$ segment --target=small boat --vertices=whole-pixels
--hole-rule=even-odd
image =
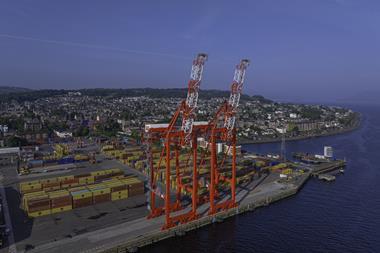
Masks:
[[[343,174],[344,173],[344,169],[340,169],[339,172]]]

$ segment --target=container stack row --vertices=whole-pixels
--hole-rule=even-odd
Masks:
[[[110,169],[91,172],[91,173],[76,175],[69,175],[51,178],[37,180],[24,182],[20,183],[20,193],[23,194],[34,192],[43,191],[47,192],[70,188],[80,186],[91,184],[108,179],[116,178],[114,179],[124,178],[124,172],[118,168],[113,168],[115,169]]]
[[[29,217],[37,217],[72,210],[72,209],[84,207],[106,202],[119,200],[138,195],[144,194],[144,183],[136,177],[125,177],[118,179],[114,178],[106,179],[100,182],[91,184],[53,191],[47,192],[43,190],[35,192],[25,193],[22,197],[22,202],[23,208]]]

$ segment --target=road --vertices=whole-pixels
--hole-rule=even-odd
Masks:
[[[8,252],[11,253],[17,253],[15,241],[14,237],[12,224],[9,211],[8,204],[4,187],[3,182],[3,176],[1,176],[0,183],[0,193],[2,197],[2,202],[4,215],[6,226],[6,227],[10,229],[10,231],[8,235],[8,244],[9,244],[8,248]]]

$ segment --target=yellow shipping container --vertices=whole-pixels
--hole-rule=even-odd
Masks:
[[[39,190],[43,189],[42,188],[42,187],[41,183],[36,183],[32,184],[20,185],[20,192],[22,193],[29,192]]]
[[[50,183],[54,183],[59,182],[59,178],[55,177],[53,178],[41,179],[39,182],[42,184]]]
[[[112,168],[111,170],[113,173],[122,172],[123,170],[119,168]]]
[[[41,190],[41,191],[29,193],[24,194],[23,197],[27,197],[26,198],[35,196],[44,195],[46,194],[45,191]]]
[[[84,186],[78,186],[80,187],[76,187],[68,189],[69,192],[72,192],[84,190],[88,189]]]
[[[22,182],[20,183],[20,187],[24,185],[30,185],[38,183],[40,183],[40,181],[38,180],[34,180],[32,181]]]
[[[121,181],[115,178],[111,178],[111,179],[103,181],[102,184],[107,185],[107,187],[120,185],[120,184],[124,185],[120,182]]]
[[[101,184],[95,184],[97,185],[89,186],[87,187],[89,191],[91,191],[94,197],[95,196],[106,194],[109,194],[111,192],[110,188],[105,185]]]
[[[114,192],[112,193],[111,194],[111,201],[114,201],[122,199],[127,199],[128,197],[128,193],[124,194],[123,193],[121,194],[117,194],[120,192]],[[124,191],[122,192],[126,192],[128,191]]]
[[[103,171],[104,175],[114,174],[113,173],[113,169],[108,169]]]
[[[292,173],[292,169],[284,169],[282,172],[283,174],[288,175]]]
[[[67,211],[72,210],[72,205],[68,205],[66,206],[54,208],[51,209],[51,214],[62,212],[63,212]]]
[[[92,192],[86,189],[78,191],[71,192],[71,193],[73,200],[81,199],[86,198],[92,197],[93,196]]]
[[[73,180],[74,179],[74,175],[68,175],[66,176],[62,176],[58,177],[58,179],[60,182],[69,180]]]
[[[95,171],[91,172],[91,175],[94,176],[106,175],[104,171],[105,170],[98,170],[100,171]]]
[[[59,190],[57,191],[49,192],[48,195],[50,199],[55,198],[67,196],[69,195],[69,191],[65,190]]]
[[[49,208],[48,210],[44,210],[36,212],[30,213],[28,213],[28,216],[31,217],[37,217],[49,215],[51,214],[51,210]]]
[[[48,192],[60,190],[61,188],[62,187],[58,185],[58,186],[49,187],[45,187],[44,190],[44,191]]]
[[[83,160],[88,160],[89,158],[89,156],[85,155],[78,154],[74,156],[74,160],[78,161]]]
[[[105,145],[104,147],[103,145],[102,151],[108,151],[114,149],[114,146],[112,145]]]
[[[277,165],[271,167],[271,171],[272,170],[282,169],[287,167],[287,164],[285,163],[281,163]]]
[[[95,176],[90,176],[88,177],[83,177],[79,178],[79,184],[82,185],[93,184],[95,180],[94,177]]]
[[[79,183],[75,182],[71,182],[73,183],[64,184],[62,183],[61,187],[62,189],[71,188],[79,186]]]
[[[126,184],[132,184],[141,183],[142,181],[135,177],[130,178],[122,179],[121,181],[125,183]]]
[[[110,190],[112,188],[123,186],[125,186],[125,182],[124,184],[122,181],[115,179],[111,179],[113,180],[106,181],[102,183],[107,185],[108,188],[109,186]]]
[[[117,176],[110,177],[113,179],[118,180],[124,179],[126,177],[123,175],[119,175]]]

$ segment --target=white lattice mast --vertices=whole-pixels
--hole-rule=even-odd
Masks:
[[[224,126],[227,130],[227,139],[230,139],[232,137],[232,133],[235,126],[236,116],[235,116],[238,108],[242,89],[244,81],[246,69],[251,61],[244,59],[236,66],[233,82],[231,86],[231,92],[230,97],[228,103],[228,112],[225,117]]]
[[[207,59],[207,54],[199,53],[193,63],[191,71],[190,80],[188,84],[188,91],[184,109],[183,112],[182,125],[181,129],[184,134],[183,145],[187,145],[191,144],[191,137],[194,119],[195,117],[195,111],[197,107],[198,101],[198,94],[203,72],[204,63]]]

